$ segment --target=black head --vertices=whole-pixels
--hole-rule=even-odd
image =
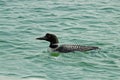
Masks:
[[[44,36],[39,38],[35,38],[38,40],[44,40],[48,41],[53,44],[58,43],[59,42],[57,36],[53,34],[48,33]]]

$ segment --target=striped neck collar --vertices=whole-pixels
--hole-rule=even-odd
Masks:
[[[50,44],[49,47],[52,48],[58,48],[58,43],[53,43],[55,44]]]

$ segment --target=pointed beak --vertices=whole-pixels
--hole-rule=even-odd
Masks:
[[[46,40],[46,38],[44,37],[40,37],[35,39],[39,40]]]

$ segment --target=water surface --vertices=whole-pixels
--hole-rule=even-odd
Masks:
[[[119,80],[120,78],[120,36],[119,38],[120,30],[120,1],[118,0],[74,0],[28,0],[0,0],[0,80]],[[57,35],[59,39],[61,44],[67,43],[70,44],[76,44],[96,46],[100,47],[101,49],[96,51],[82,52],[77,52],[66,54],[61,54],[57,57],[52,55],[48,52],[47,53],[48,42],[35,40],[36,37],[43,36],[48,32],[53,33]]]

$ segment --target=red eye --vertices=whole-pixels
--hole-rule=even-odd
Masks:
[[[47,33],[46,36],[47,38],[51,38],[52,37],[51,34]]]
[[[52,36],[48,34],[47,33],[46,37],[49,38]]]
[[[50,38],[52,36],[49,35],[46,37]]]

